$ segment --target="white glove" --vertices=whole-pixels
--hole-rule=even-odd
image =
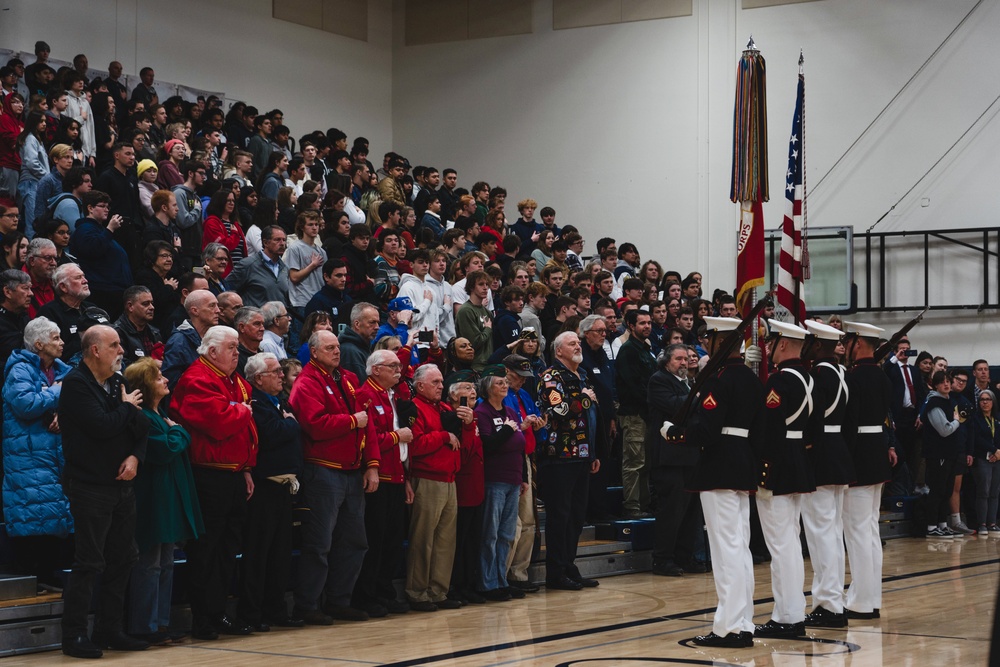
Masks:
[[[763,359],[763,354],[761,348],[756,345],[751,345],[746,347],[744,356],[746,364],[755,363],[760,363]]]
[[[669,421],[664,421],[660,431],[661,436],[665,439],[667,439],[668,433],[670,429],[674,424]]]

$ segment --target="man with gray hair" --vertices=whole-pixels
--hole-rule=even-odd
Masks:
[[[207,290],[195,290],[189,294],[184,303],[188,318],[175,331],[168,340],[165,346],[162,368],[163,375],[168,378],[171,388],[175,387],[182,374],[199,356],[198,348],[201,344],[202,338],[209,329],[219,323],[219,308],[217,298]]]
[[[188,543],[192,621],[192,636],[198,639],[212,640],[223,634],[246,635],[255,629],[244,621],[230,618],[225,613],[230,584],[241,546],[248,501],[254,493],[255,484],[250,471],[256,464],[258,439],[251,408],[252,386],[235,371],[238,361],[238,336],[236,330],[223,326],[212,326],[201,336],[196,359],[191,362],[177,382],[170,408],[170,416],[187,430],[191,437],[189,453],[195,485],[204,521],[205,533],[196,540]],[[216,297],[207,293],[214,304]]]
[[[239,359],[237,369],[240,374],[245,376],[244,370],[249,359],[260,352],[265,330],[264,317],[260,309],[253,307],[243,307],[238,310],[234,318],[234,327],[238,333],[239,347],[238,345]]]
[[[28,309],[29,319],[37,316],[40,308],[55,298],[55,294],[51,280],[52,274],[57,265],[57,253],[54,243],[48,239],[36,237],[29,244],[25,264],[26,271],[31,280],[32,299]]]
[[[86,276],[78,265],[70,263],[57,267],[52,274],[52,283],[58,297],[38,310],[38,315],[47,317],[59,326],[64,345],[62,360],[73,365],[77,365],[81,348],[81,335],[93,324],[111,325],[111,320],[105,311],[86,300],[91,294]]]
[[[681,576],[684,571],[704,573],[705,567],[693,561],[695,542],[701,529],[700,508],[696,496],[691,503],[693,494],[686,492],[686,485],[698,461],[698,449],[685,444],[665,440],[659,431],[664,421],[676,421],[679,411],[690,391],[687,381],[687,347],[682,344],[670,344],[657,357],[658,370],[651,376],[648,385],[648,411],[646,439],[649,444],[650,464],[650,484],[656,496],[653,559],[652,570],[654,574],[664,576]]]
[[[293,529],[292,508],[303,466],[300,426],[288,407],[277,398],[282,389],[283,374],[278,359],[271,353],[260,353],[249,358],[245,365],[245,377],[252,387],[251,407],[261,446],[253,472],[254,492],[248,503],[241,564],[242,575],[237,617],[259,631],[264,631],[271,625],[283,627],[302,627],[305,623],[303,619],[289,617],[285,599],[291,568]]]
[[[550,438],[535,451],[538,458],[537,480],[538,492],[546,506],[546,586],[550,589],[578,591],[585,587],[596,587],[600,582],[583,577],[574,562],[577,546],[584,522],[588,495],[588,475],[597,473],[601,467],[597,451],[605,448],[596,395],[584,370],[579,367],[583,359],[580,340],[576,332],[563,332],[553,340],[554,363],[542,373],[538,393],[539,409],[549,420]]]
[[[265,329],[261,346],[261,351],[273,354],[280,360],[287,358],[287,352],[285,348],[285,338],[288,334],[291,322],[291,318],[284,303],[280,301],[269,301],[262,306],[260,310],[263,317]]]
[[[124,597],[131,569],[139,556],[134,540],[136,517],[133,483],[140,461],[144,460],[149,422],[141,412],[142,396],[138,390],[129,392],[120,373],[123,352],[117,333],[109,326],[100,325],[89,328],[82,338],[82,363],[65,377],[60,395],[58,411],[65,461],[63,485],[74,518],[75,546],[74,564],[66,587],[62,620],[62,650],[66,655],[82,658],[100,658],[103,649],[142,650],[149,647],[148,642],[132,638],[123,633]],[[88,614],[98,576],[101,583],[92,639],[87,637]]]
[[[353,306],[350,316],[350,324],[340,337],[341,349],[341,366],[354,373],[362,383],[367,376],[366,363],[371,351],[371,346],[380,325],[379,311],[372,304],[365,302],[359,302]]]
[[[17,270],[9,269],[0,273],[0,289],[2,289],[2,302],[0,302],[0,369],[5,368],[7,360],[13,350],[23,348],[23,331],[29,320],[27,313],[32,298],[31,279],[27,273]]]

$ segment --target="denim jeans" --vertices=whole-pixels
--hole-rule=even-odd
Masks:
[[[153,546],[139,553],[139,559],[133,567],[131,575],[130,590],[129,632],[135,634],[154,634],[161,628],[169,628],[174,567],[174,543],[166,543]]]
[[[485,484],[485,499],[483,505],[483,532],[481,538],[480,560],[481,590],[487,591],[507,587],[506,566],[509,553],[516,533],[520,485],[491,482]]]
[[[984,458],[976,458],[973,465],[973,472],[976,483],[976,499],[977,519],[979,524],[991,525],[996,523],[998,508],[998,496],[1000,496],[1000,463],[991,463]]]
[[[38,181],[33,179],[23,179],[18,182],[17,192],[19,197],[21,209],[21,224],[23,225],[25,235],[30,239],[34,238],[33,222],[35,215],[35,204]]]

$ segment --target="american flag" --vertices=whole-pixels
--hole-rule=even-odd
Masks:
[[[804,169],[804,138],[803,133],[804,81],[803,60],[800,55],[796,101],[789,147],[788,167],[786,173],[785,195],[787,202],[782,227],[782,235],[779,262],[777,297],[779,305],[790,311],[797,324],[806,320],[806,309],[804,295],[803,248],[803,232],[805,219],[803,201],[805,194]]]

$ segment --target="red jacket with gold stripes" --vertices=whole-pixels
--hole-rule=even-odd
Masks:
[[[356,397],[358,382],[357,376],[346,369],[338,369],[333,376],[312,360],[303,369],[290,392],[289,403],[301,427],[305,462],[340,470],[351,470],[380,466],[380,455],[372,421],[364,428],[360,428],[353,414],[364,410],[364,405]]]
[[[387,390],[381,386],[370,376],[356,394],[357,403],[368,412],[369,424],[374,426],[374,435],[380,456],[379,465],[379,479],[384,482],[402,484],[405,480],[405,473],[401,457],[398,434],[394,431],[393,416],[393,406]],[[409,398],[409,387],[401,381],[394,389],[394,400]],[[400,427],[408,425],[400,423]]]
[[[228,376],[203,357],[199,357],[181,376],[171,398],[170,416],[187,430],[191,437],[190,460],[192,465],[236,472],[249,469],[256,465],[258,438],[250,404],[252,389],[249,383],[237,373]]]

